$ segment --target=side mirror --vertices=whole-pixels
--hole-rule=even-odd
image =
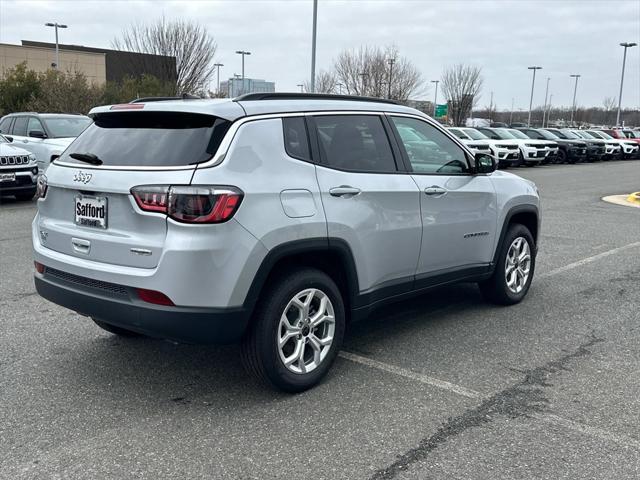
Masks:
[[[46,134],[42,131],[38,130],[32,130],[28,132],[28,136],[32,138],[45,139],[47,138]]]
[[[14,140],[13,137],[9,136],[4,136],[4,139],[5,137],[7,141],[11,143]]]
[[[488,154],[482,153],[477,153],[474,158],[475,162],[475,169],[476,173],[483,174],[494,172],[497,168],[497,164],[493,156]]]

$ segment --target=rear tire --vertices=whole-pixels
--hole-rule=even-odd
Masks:
[[[94,318],[92,318],[95,324],[104,330],[112,334],[124,337],[143,337],[144,335],[119,327],[103,322]]]
[[[304,391],[316,385],[327,373],[341,348],[345,327],[345,311],[341,293],[331,278],[322,271],[310,268],[290,270],[278,276],[261,296],[252,324],[242,342],[242,360],[246,370],[259,379],[277,389],[292,393]]]
[[[498,254],[498,259],[492,277],[483,282],[479,283],[480,290],[486,300],[499,305],[510,305],[518,303],[525,297],[530,287],[535,268],[535,244],[531,232],[522,224],[513,224],[509,226]]]

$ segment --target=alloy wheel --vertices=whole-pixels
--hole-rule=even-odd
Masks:
[[[327,295],[319,289],[309,288],[299,292],[290,300],[282,313],[277,331],[277,343],[279,356],[285,367],[290,371],[297,374],[306,374],[316,369],[323,362],[330,350],[333,342],[335,331],[335,320],[333,304]]]
[[[519,294],[525,288],[530,274],[531,264],[531,250],[528,241],[523,237],[517,237],[511,244],[508,250],[505,265],[505,277],[507,286],[510,291],[515,294]]]

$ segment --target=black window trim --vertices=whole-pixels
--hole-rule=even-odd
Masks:
[[[388,130],[388,126],[384,118],[386,112],[356,111],[319,111],[306,113],[312,149],[312,158],[317,159],[314,163],[323,167],[338,171],[357,174],[376,174],[385,175],[406,173],[402,158],[397,156],[398,151],[394,146],[394,141],[392,136]],[[376,171],[350,170],[338,168],[329,164],[325,153],[320,147],[320,142],[317,133],[317,124],[314,117],[325,116],[339,116],[375,116],[379,118],[389,145],[395,165],[395,171]]]
[[[467,147],[458,139],[452,134],[438,124],[432,122],[425,118],[415,115],[406,114],[391,112],[384,114],[388,117],[399,117],[412,118],[418,121],[421,121],[437,129],[456,144],[463,151],[467,165],[468,171],[459,173],[441,172],[414,172],[407,152],[392,118],[388,118],[388,123],[398,144],[401,151],[402,159],[408,174],[426,176],[470,176],[475,175],[473,164],[473,155],[469,152]]]
[[[316,163],[314,160],[314,153],[312,147],[312,140],[309,127],[306,116],[303,112],[299,115],[287,116],[280,117],[283,131],[283,142],[286,155],[291,158],[309,163]],[[290,153],[287,147],[287,144],[285,130],[285,121],[288,119],[294,119],[297,118],[302,118],[305,129],[309,153],[309,158],[304,158],[300,156]]]

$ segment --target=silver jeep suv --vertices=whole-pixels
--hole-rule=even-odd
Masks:
[[[512,174],[496,171],[493,156],[472,153],[437,123],[416,110],[378,99],[308,94],[249,94],[231,100],[143,99],[127,104],[94,108],[90,114],[94,121],[39,180],[38,210],[32,228],[37,290],[44,298],[92,318],[99,327],[118,335],[145,335],[186,342],[213,343],[241,342],[244,362],[249,371],[277,388],[293,392],[310,388],[325,375],[339,352],[347,322],[365,317],[377,306],[423,293],[426,289],[454,282],[477,282],[487,299],[502,304],[514,304],[524,298],[533,278],[540,220],[538,192],[534,184]]]

